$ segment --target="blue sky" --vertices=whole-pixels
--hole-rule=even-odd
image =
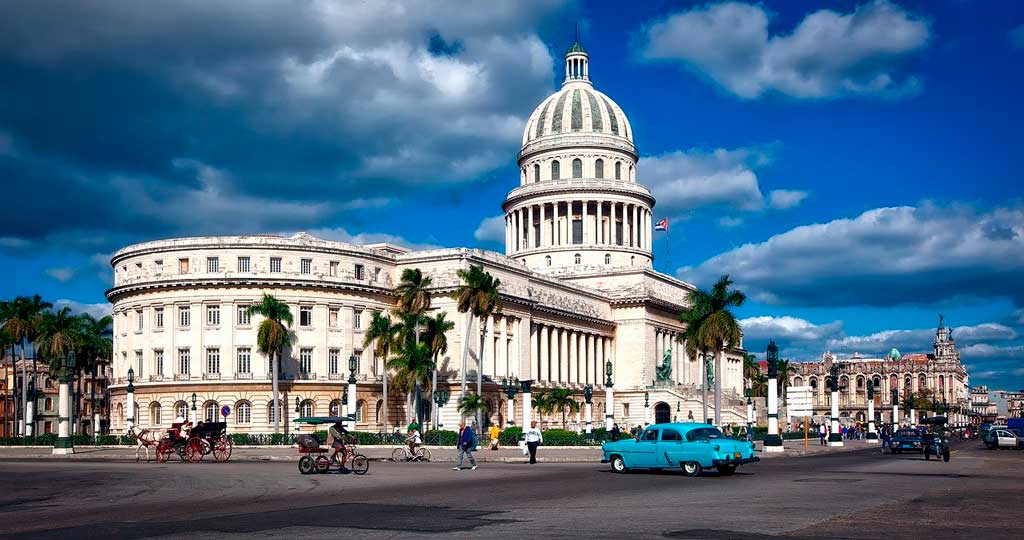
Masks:
[[[169,2],[141,9],[125,2],[4,4],[0,12],[0,175],[7,194],[0,240],[0,298],[36,292],[83,310],[104,311],[110,253],[129,243],[168,236],[300,231],[352,242],[389,240],[409,245],[503,247],[492,225],[505,195],[517,182],[515,158],[525,118],[560,83],[561,59],[578,21],[596,87],[616,100],[630,118],[641,157],[638,179],[657,195],[656,216],[670,218],[670,233],[655,239],[656,267],[704,287],[727,272],[752,299],[741,311],[749,350],[762,351],[768,338],[779,340],[784,356],[809,361],[828,348],[841,354],[927,351],[939,312],[953,327],[974,384],[1024,388],[1024,196],[1018,163],[1023,137],[1024,9],[1018,2],[636,2],[623,11],[621,3],[538,1],[482,3],[410,3]]]

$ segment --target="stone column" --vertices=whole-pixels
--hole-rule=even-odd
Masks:
[[[591,242],[588,223],[589,201],[583,200],[581,203],[581,211],[582,227],[583,231],[582,236],[582,242],[585,246]]]
[[[868,433],[866,439],[867,442],[872,443],[877,443],[878,439],[875,428],[874,405],[874,400],[869,398],[867,403],[868,419]]]
[[[496,356],[494,344],[494,328],[496,318],[493,313],[485,319],[486,327],[484,345],[479,363],[479,368],[482,374],[486,373],[483,369],[489,364],[494,366]],[[492,371],[491,376],[494,376],[496,373]]]
[[[781,438],[779,437],[778,414],[778,381],[776,377],[772,377],[768,379],[767,395],[768,417],[768,433],[763,447],[765,452],[782,452],[784,449]],[[716,373],[716,377],[721,375]]]
[[[599,200],[597,203],[597,212],[596,216],[597,222],[597,235],[596,244],[602,244],[606,243],[604,232],[603,215],[603,202]]]
[[[578,372],[579,361],[578,354],[578,345],[579,333],[574,331],[570,331],[568,342],[568,361],[571,367],[570,371]],[[575,365],[575,369],[571,368]]]
[[[534,379],[539,378],[539,326],[531,321],[530,328],[530,350],[528,356],[529,373],[524,374],[527,376]]]
[[[560,381],[567,384],[571,384],[573,381],[572,379],[571,362],[568,355],[568,349],[569,331],[566,329],[561,329],[559,337],[559,354],[560,376]]]
[[[526,249],[535,248],[535,237],[533,233],[533,216],[534,212],[533,205],[527,206],[527,216],[526,239]]]
[[[550,380],[548,360],[549,362],[549,345],[550,345],[548,328],[547,325],[541,325],[540,329],[539,352],[540,363],[538,371],[539,381],[545,381]]]
[[[549,245],[547,235],[547,203],[541,203],[540,206],[540,223],[539,221],[540,241],[538,247]]]
[[[828,438],[828,446],[844,446],[840,432],[839,417],[839,400],[838,381],[835,381],[831,394],[831,432]]]
[[[508,358],[509,344],[507,332],[508,328],[509,320],[503,317],[500,322],[500,332],[498,341],[499,345],[498,352],[500,353],[496,355],[495,364],[495,374],[496,379],[499,374],[506,377],[510,376],[508,369]]]

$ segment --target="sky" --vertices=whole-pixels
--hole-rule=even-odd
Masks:
[[[180,1],[71,3],[44,0],[0,5],[0,179],[6,196],[0,233],[0,298],[36,293],[79,311],[109,312],[104,293],[111,283],[110,254],[133,242],[178,236],[305,231],[320,237],[357,243],[388,241],[412,247],[467,246],[503,250],[500,203],[519,180],[515,158],[527,116],[561,83],[562,57],[578,26],[596,88],[613,98],[629,116],[639,153],[638,180],[656,196],[655,218],[669,218],[669,231],[655,237],[655,268],[705,288],[727,273],[750,299],[739,311],[747,348],[762,357],[768,338],[778,341],[783,357],[816,361],[826,349],[839,355],[930,352],[939,313],[952,328],[973,383],[1004,389],[1024,388],[1024,198],[1019,162],[1024,116],[1024,5],[1010,0],[679,2],[585,2],[534,0],[476,2]]]

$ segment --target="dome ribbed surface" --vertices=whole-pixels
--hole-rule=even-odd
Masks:
[[[632,143],[632,133],[628,120],[620,107],[609,98],[588,84],[567,84],[559,91],[545,99],[531,114],[524,131],[523,144],[544,137],[553,135],[601,133],[606,135],[622,137]]]

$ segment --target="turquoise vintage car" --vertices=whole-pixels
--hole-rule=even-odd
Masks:
[[[715,467],[721,475],[733,474],[739,465],[760,461],[754,451],[753,443],[726,438],[720,430],[710,424],[700,423],[665,423],[648,426],[637,438],[606,443],[602,446],[604,455],[603,463],[610,463],[613,471],[620,473],[632,468],[644,468],[659,470],[668,467],[680,467],[687,476],[699,476],[705,468]]]

